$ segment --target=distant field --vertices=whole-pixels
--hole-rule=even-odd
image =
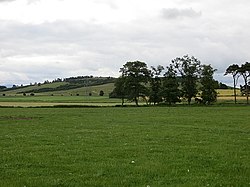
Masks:
[[[4,97],[0,97],[0,106],[18,106],[25,107],[46,106],[67,105],[87,105],[94,106],[92,105],[99,106],[111,106],[120,105],[121,103],[120,99],[110,99],[109,97],[105,96],[24,96],[6,96]]]
[[[66,105],[86,105],[109,106],[113,106],[122,104],[120,99],[111,99],[108,97],[109,93],[113,90],[113,83],[108,84],[90,87],[84,87],[71,90],[52,92],[40,93],[36,93],[34,97],[29,95],[24,96],[21,94],[16,94],[13,92],[3,92],[7,95],[3,96],[0,92],[0,106],[19,106],[23,107],[36,106],[43,106]],[[217,104],[225,103],[234,103],[233,90],[217,90],[218,94],[218,99]],[[237,99],[238,103],[246,103],[246,98],[240,95],[240,91],[237,89]],[[99,90],[103,90],[105,94],[104,96],[99,96]],[[142,100],[139,105],[143,105],[146,103]],[[126,105],[130,105],[135,103],[127,102]],[[184,100],[181,104],[187,104]],[[87,95],[92,92],[92,96]]]
[[[46,103],[47,102],[51,103],[55,102],[60,103],[109,103],[120,102],[120,99],[110,99],[109,97],[103,96],[24,96],[7,96],[3,97],[0,97],[0,102],[42,102]]]
[[[250,126],[249,121],[250,111],[248,106],[223,107],[183,107],[156,107],[100,108],[0,108],[0,186],[127,186],[161,187],[169,186],[250,186]]]
[[[234,96],[234,90],[232,89],[218,89],[217,92],[219,97],[225,97]],[[236,89],[236,94],[238,97],[241,96],[241,93],[239,89]]]

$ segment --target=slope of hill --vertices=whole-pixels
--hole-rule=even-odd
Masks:
[[[107,95],[113,90],[114,86],[115,78],[107,77],[98,77],[86,76],[84,77],[74,77],[63,79],[65,80],[58,79],[52,82],[48,82],[46,81],[43,83],[33,84],[35,85],[24,86],[9,88],[5,88],[0,90],[0,94],[3,95],[21,95],[26,94],[47,95],[81,95],[90,95],[88,94],[98,95],[102,89],[105,95]]]

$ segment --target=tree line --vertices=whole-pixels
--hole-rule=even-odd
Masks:
[[[213,76],[216,70],[210,65],[201,64],[200,60],[199,60],[193,56],[191,58],[187,55],[173,59],[169,65],[165,67],[159,65],[155,67],[148,68],[146,63],[141,61],[127,62],[120,70],[121,76],[116,80],[114,89],[110,96],[111,97],[121,98],[123,106],[125,100],[134,101],[137,107],[139,104],[139,99],[144,99],[145,103],[157,105],[158,104],[163,103],[171,105],[186,100],[190,106],[193,97],[197,103],[209,105],[217,101],[217,95],[216,88],[219,82],[214,80]]]
[[[247,104],[249,104],[249,100],[250,86],[250,79],[249,81],[250,75],[250,64],[249,62],[245,62],[245,63],[240,65],[236,64],[233,64],[229,66],[226,70],[225,75],[231,74],[233,78],[234,95],[234,99],[235,105],[237,101],[236,94],[236,88],[238,81],[239,78],[242,77],[244,81],[244,85],[240,85],[240,90],[243,96],[244,95],[245,95],[247,99]]]

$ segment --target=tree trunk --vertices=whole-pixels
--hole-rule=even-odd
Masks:
[[[237,100],[236,99],[236,80],[234,76],[234,100],[236,105]]]
[[[122,98],[122,107],[124,104],[124,98]]]
[[[248,95],[249,91],[247,79],[247,78],[248,77],[243,75],[244,80],[245,84],[245,92],[247,100],[247,104],[249,104],[249,97],[248,99],[249,93]]]
[[[191,103],[191,98],[188,98],[188,105],[192,104]]]
[[[139,106],[137,97],[133,98],[135,99],[135,103],[137,107]]]
[[[247,77],[245,80],[245,82],[246,96],[247,100],[247,104],[249,104],[249,89],[247,81]]]

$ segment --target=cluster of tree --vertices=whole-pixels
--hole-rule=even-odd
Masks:
[[[66,78],[65,77],[64,82],[67,82],[71,84],[77,84],[85,86],[92,86],[105,84],[109,83],[113,83],[115,82],[115,78],[111,77],[101,77],[85,76],[77,76],[79,77],[74,77]]]
[[[48,84],[58,82],[65,82],[71,84],[80,85],[80,87],[84,86],[88,86],[99,85],[109,83],[114,83],[115,79],[116,78],[110,77],[95,77],[91,75],[89,76],[81,76],[65,78],[57,78],[50,82],[49,80],[44,81],[43,83],[39,83],[35,82],[34,84],[30,83],[30,86],[35,85],[41,86],[43,84]]]
[[[227,89],[231,88],[231,87],[225,84],[218,81],[216,81],[216,86],[217,84],[216,89]]]
[[[7,88],[6,86],[0,86],[0,90],[3,90]]]
[[[192,56],[184,55],[186,56],[176,58],[165,68],[161,65],[148,69],[146,62],[135,61],[133,62],[128,62],[120,69],[121,75],[115,83],[115,87],[113,91],[110,95],[110,97],[122,98],[122,106],[125,99],[132,101],[138,106],[139,97],[143,99],[147,102],[155,104],[164,103],[171,105],[186,99],[189,105],[194,97],[198,103],[210,104],[216,101],[217,97],[217,93],[215,90],[218,84],[213,78],[213,75],[216,70],[210,65],[202,65],[199,60]],[[196,98],[198,94],[200,92],[200,98]]]
[[[40,93],[47,92],[60,91],[64,90],[75,89],[83,86],[72,84],[63,84],[65,85],[61,85],[57,87],[53,88],[48,87],[35,89],[27,90],[26,93]],[[17,94],[24,93],[22,92],[17,92]]]
[[[238,81],[239,77],[242,77],[244,81],[244,86],[240,85],[242,95],[245,95],[247,99],[247,104],[249,104],[249,100],[250,86],[250,64],[249,62],[245,62],[245,63],[240,65],[236,64],[230,65],[226,70],[225,75],[231,74],[233,78],[234,96],[235,103],[237,102],[236,95],[236,88]]]

